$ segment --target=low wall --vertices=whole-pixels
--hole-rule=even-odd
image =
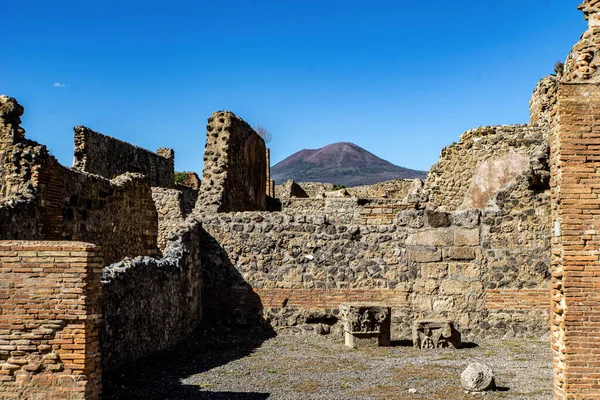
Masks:
[[[0,399],[51,400],[101,399],[101,375],[98,333],[101,320],[101,285],[100,280],[102,260],[99,248],[91,244],[72,242],[52,242],[0,241]]]
[[[161,148],[155,153],[94,131],[81,125],[74,128],[75,147],[73,169],[102,176],[108,179],[112,179],[127,172],[139,173],[145,175],[150,181],[152,186],[165,187],[170,188],[174,187],[174,154],[171,149]]]
[[[110,369],[173,346],[189,335],[200,324],[202,311],[201,296],[200,226],[196,224],[189,227],[174,240],[169,243],[162,259],[146,257],[127,259],[104,268],[102,282],[104,323],[101,330],[102,362],[103,368]]]

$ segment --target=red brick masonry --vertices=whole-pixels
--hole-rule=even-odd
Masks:
[[[551,317],[552,347],[554,359],[555,399],[600,399],[600,168],[600,86],[596,84],[561,84],[559,88],[558,118],[553,127],[551,145],[552,198],[553,218],[555,222],[552,243],[553,262],[552,279],[552,312]]]
[[[535,309],[550,309],[550,289],[487,289],[486,294],[485,307],[488,309],[520,310]]]
[[[94,245],[80,242],[0,241],[0,399],[34,399],[38,400],[79,399],[99,399],[101,392],[101,377],[98,329],[101,318],[101,282],[102,256],[99,248]]]

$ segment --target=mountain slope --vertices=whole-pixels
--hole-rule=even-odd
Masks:
[[[409,169],[398,166],[380,158],[353,143],[342,142],[328,145],[320,149],[305,149],[291,155],[271,168],[271,177],[278,185],[290,179],[300,182],[319,182],[339,184],[349,186],[367,185],[394,179],[426,178],[427,172]]]

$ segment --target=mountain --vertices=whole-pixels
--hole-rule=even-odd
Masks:
[[[305,149],[291,155],[271,168],[271,177],[278,185],[290,179],[300,182],[320,182],[344,185],[348,187],[373,184],[384,181],[395,179],[401,179],[426,178],[427,172],[400,167],[378,157],[353,143],[341,142],[328,145],[319,149]]]

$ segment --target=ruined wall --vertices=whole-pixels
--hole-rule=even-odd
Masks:
[[[531,158],[535,153],[544,152],[547,147],[547,129],[543,126],[516,125],[510,126],[483,127],[468,131],[460,136],[460,141],[444,148],[441,153],[440,159],[430,170],[425,185],[431,205],[447,211],[472,208],[482,209],[488,206],[488,202],[493,196],[516,176],[529,168]]]
[[[18,127],[19,117],[24,110],[15,100],[3,96],[0,100],[0,108],[7,110],[0,122],[0,164],[2,168],[0,176],[0,191],[5,194],[0,200],[0,239],[32,240],[36,239],[53,240],[67,240],[92,242],[104,247],[105,263],[115,262],[126,256],[157,255],[156,237],[158,230],[158,219],[151,193],[149,180],[141,175],[129,172],[111,180],[63,167],[54,157],[50,156],[44,146],[24,138],[24,131]]]
[[[140,255],[155,256],[157,252],[158,219],[148,179],[141,174],[127,173],[119,176],[109,181],[98,177],[79,173],[65,168],[62,182],[60,202],[57,207],[63,218],[61,237],[66,240],[79,240],[97,243],[103,247],[106,264],[116,262],[127,256],[132,257]],[[46,201],[47,196],[42,195],[42,201]]]
[[[324,194],[333,190],[333,184],[328,183],[308,182],[294,182],[300,186],[303,191],[309,196],[307,197],[313,198],[324,197]],[[276,194],[279,198],[279,193],[276,187]],[[275,185],[280,186],[282,185]]]
[[[100,280],[102,260],[99,248],[90,244],[74,242],[52,242],[0,241],[0,398],[32,400],[42,399],[65,400],[85,399],[97,400],[101,398],[101,375],[98,333],[101,320],[101,287]]]
[[[600,74],[598,70],[598,50],[600,46],[600,2],[596,0],[586,0],[580,7],[589,23],[588,29],[573,48],[566,61],[563,75],[559,81],[557,115],[552,121],[551,138],[551,171],[553,232],[552,241],[552,300],[551,331],[554,371],[554,389],[555,399],[600,399],[600,389],[598,385],[600,336],[600,298],[598,290],[600,283],[599,267],[600,221],[597,214],[600,205],[598,185],[600,181],[598,170],[600,157]]]
[[[197,191],[179,184],[176,189],[171,189],[155,187],[152,188],[152,196],[158,215],[158,231],[157,244],[160,250],[164,250],[168,242],[170,234],[183,224],[187,216],[192,212],[197,200]]]
[[[152,186],[171,188],[174,186],[174,153],[172,149],[161,148],[155,153],[94,131],[82,126],[76,126],[74,130],[75,151],[73,169],[98,175],[110,179],[127,172],[133,172],[142,174],[148,177]]]
[[[359,186],[348,188],[345,190],[352,196],[362,198],[375,198],[404,199],[413,188],[415,179],[397,179],[395,180],[387,181],[371,185]]]
[[[202,311],[201,296],[200,226],[195,224],[183,228],[177,232],[167,246],[162,259],[146,257],[127,259],[104,268],[102,282],[104,323],[101,330],[102,362],[103,368],[110,369],[173,346],[189,335],[200,324]]]
[[[335,322],[339,304],[350,301],[381,301],[392,305],[393,333],[398,338],[409,337],[411,321],[424,317],[447,317],[452,319],[466,336],[475,340],[486,336],[543,335],[548,329],[548,244],[540,239],[549,237],[548,216],[538,217],[533,209],[523,210],[523,217],[501,210],[489,213],[473,210],[448,214],[423,210],[409,210],[398,213],[392,224],[367,226],[356,223],[333,222],[326,214],[250,213],[222,214],[204,217],[202,223],[209,236],[204,267],[205,290],[203,296],[208,319],[226,317],[231,322],[253,318],[262,310],[266,319],[274,325],[293,325],[315,322]],[[536,227],[532,233],[515,230],[515,225]],[[501,241],[502,232],[512,236],[511,240]],[[537,240],[528,241],[533,235]]]
[[[530,125],[536,124],[549,126],[556,113],[558,85],[558,80],[557,76],[552,75],[544,77],[540,80],[535,89],[530,100]]]
[[[292,180],[288,180],[288,181],[280,185],[275,185],[275,197],[279,199],[283,202],[285,202],[293,197],[304,198],[308,198],[309,196],[299,184]]]
[[[198,201],[198,209],[208,212],[221,212],[263,210],[267,210],[266,195],[266,149],[264,141],[244,120],[227,111],[214,112],[208,120],[206,144],[204,158],[204,171]]]

